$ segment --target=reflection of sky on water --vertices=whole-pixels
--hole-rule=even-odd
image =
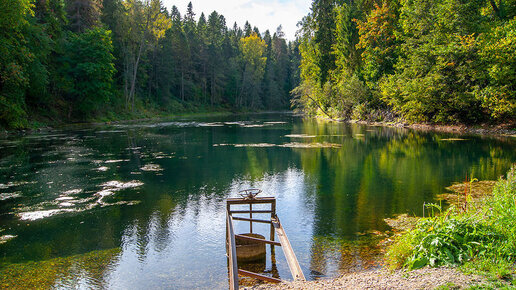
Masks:
[[[472,137],[454,143],[454,135],[416,134],[408,130],[305,121],[288,115],[260,115],[251,117],[228,117],[205,120],[106,126],[0,139],[0,236],[15,236],[0,246],[0,265],[30,261],[50,261],[55,258],[86,254],[94,251],[120,248],[121,252],[110,258],[112,262],[93,271],[90,265],[77,262],[54,284],[75,287],[104,286],[117,289],[154,288],[227,288],[227,273],[225,251],[225,198],[238,196],[238,191],[249,188],[261,188],[264,196],[276,196],[277,211],[306,277],[310,279],[377,266],[371,263],[380,251],[368,241],[367,231],[388,229],[382,218],[405,212],[420,214],[420,205],[452,182],[463,179],[466,172],[474,172],[476,178],[494,179],[506,171],[515,158],[514,141]],[[268,258],[264,272],[278,271],[281,278],[291,279],[281,248],[276,248],[276,266]],[[236,233],[249,232],[248,223],[235,221]],[[253,231],[269,235],[268,225],[254,224]],[[275,146],[235,146],[235,144],[271,144]],[[292,142],[308,146],[281,146]],[[334,143],[340,146],[321,146]]]

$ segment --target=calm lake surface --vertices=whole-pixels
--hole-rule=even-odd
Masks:
[[[495,179],[504,174],[516,160],[516,139],[415,132],[404,129],[321,122],[305,119],[289,114],[259,114],[177,120],[158,123],[141,123],[83,127],[0,139],[0,235],[5,240],[0,246],[0,288],[36,281],[42,286],[53,287],[134,289],[149,288],[227,288],[227,263],[225,255],[225,198],[238,196],[238,191],[249,188],[261,188],[264,196],[276,196],[277,211],[307,279],[336,276],[340,273],[379,267],[376,258],[381,254],[372,232],[389,230],[383,219],[401,213],[423,215],[423,202],[434,202],[434,195],[445,192],[445,187],[466,178]],[[276,247],[276,264],[268,259],[262,271],[290,281],[291,277],[281,249]],[[236,233],[248,232],[248,224],[236,222]],[[255,224],[254,231],[268,233],[268,229]]]

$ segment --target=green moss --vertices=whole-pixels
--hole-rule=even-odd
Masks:
[[[6,265],[0,269],[0,288],[5,289],[47,289],[70,280],[75,276],[85,271],[97,281],[101,281],[106,271],[120,252],[119,248],[91,252],[83,254],[66,257],[61,257],[43,261],[31,262]]]

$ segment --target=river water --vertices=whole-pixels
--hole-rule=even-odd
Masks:
[[[340,273],[380,267],[377,257],[381,255],[376,233],[389,230],[383,219],[401,213],[422,215],[424,202],[435,202],[434,197],[454,182],[467,178],[496,179],[505,173],[516,160],[516,139],[417,132],[405,129],[322,122],[285,114],[258,114],[175,120],[157,123],[136,123],[79,127],[0,138],[0,287],[37,285],[41,287],[134,289],[149,288],[203,288],[208,289],[227,288],[227,261],[225,255],[225,198],[238,196],[238,191],[249,188],[260,188],[263,196],[277,197],[277,211],[307,279],[336,276]],[[269,258],[259,271],[290,281],[290,273],[281,249],[277,247],[275,264]],[[248,232],[248,225],[236,222],[236,233]],[[268,233],[268,228],[255,225],[253,230]]]

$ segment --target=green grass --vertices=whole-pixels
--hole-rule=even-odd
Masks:
[[[458,286],[453,283],[447,283],[444,285],[442,285],[435,288],[434,290],[445,290],[460,289],[460,286]]]
[[[437,205],[438,213],[433,217],[421,219],[414,229],[408,231],[397,239],[386,254],[386,263],[392,268],[402,268],[415,269],[427,266],[435,267],[440,266],[460,266],[461,270],[467,273],[483,274],[495,280],[511,281],[515,278],[516,268],[516,215],[516,166],[508,172],[506,179],[500,179],[493,188],[493,194],[485,198],[482,203],[471,206],[465,210],[460,207],[452,207],[442,213]]]

